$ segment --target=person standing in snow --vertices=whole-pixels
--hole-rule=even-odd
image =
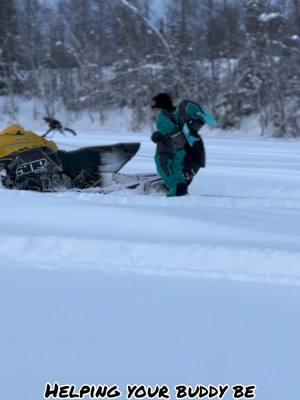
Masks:
[[[175,113],[175,109],[171,97],[166,93],[161,93],[153,97],[151,106],[156,120],[156,126],[157,130],[153,133],[151,138],[153,142],[157,144],[155,160],[157,171],[166,186],[168,190],[167,196],[171,197],[176,196],[182,196],[187,194],[187,185],[184,173],[184,160],[186,153],[184,148],[185,146],[185,139],[176,122]]]
[[[203,142],[197,131],[205,124],[203,119],[197,117],[197,123],[193,120],[186,122],[187,114],[187,110],[193,111],[193,107],[198,104],[188,101],[182,101],[177,108],[174,107],[172,99],[167,93],[160,93],[153,98],[151,106],[156,120],[156,126],[157,130],[153,133],[151,138],[153,142],[157,144],[155,159],[157,170],[168,190],[168,196],[182,196],[188,193],[188,188],[193,178],[200,168],[205,166],[205,151]]]

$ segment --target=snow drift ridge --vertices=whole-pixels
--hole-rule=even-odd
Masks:
[[[75,268],[90,269],[98,269],[102,271],[145,274],[174,277],[221,278],[236,280],[300,285],[300,252],[289,252],[266,249],[237,249],[226,247],[202,246],[194,244],[188,245],[177,245],[170,243],[154,243],[74,238],[50,237],[2,236],[0,240],[0,265],[13,267],[22,263],[39,268],[60,269],[71,269]]]

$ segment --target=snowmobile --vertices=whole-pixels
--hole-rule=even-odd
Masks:
[[[4,188],[45,192],[59,191],[68,189],[81,190],[90,190],[102,193],[108,193],[125,188],[131,189],[140,188],[144,191],[149,191],[153,188],[159,190],[165,190],[162,182],[157,174],[124,174],[118,173],[124,165],[135,156],[141,145],[137,142],[98,146],[86,147],[71,151],[60,150],[54,142],[45,138],[51,131],[56,130],[61,133],[70,132],[76,136],[76,131],[63,127],[60,122],[52,118],[44,118],[50,127],[42,137],[17,125],[12,125],[0,133],[0,171],[1,183]]]

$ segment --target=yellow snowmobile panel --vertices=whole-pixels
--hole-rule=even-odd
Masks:
[[[5,157],[13,153],[16,153],[31,149],[43,147],[49,147],[52,151],[57,152],[58,149],[55,143],[44,138],[31,131],[26,131],[22,126],[16,125],[11,125],[0,133],[0,158]]]

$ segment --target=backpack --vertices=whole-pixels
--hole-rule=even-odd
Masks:
[[[208,124],[209,126],[213,127],[217,126],[217,122],[210,113],[207,109],[201,107],[200,105],[193,101],[188,100],[184,100],[177,105],[176,114],[176,118],[179,126],[181,130],[185,136],[190,146],[194,145],[194,142],[199,140],[198,137],[198,131],[204,124]]]

